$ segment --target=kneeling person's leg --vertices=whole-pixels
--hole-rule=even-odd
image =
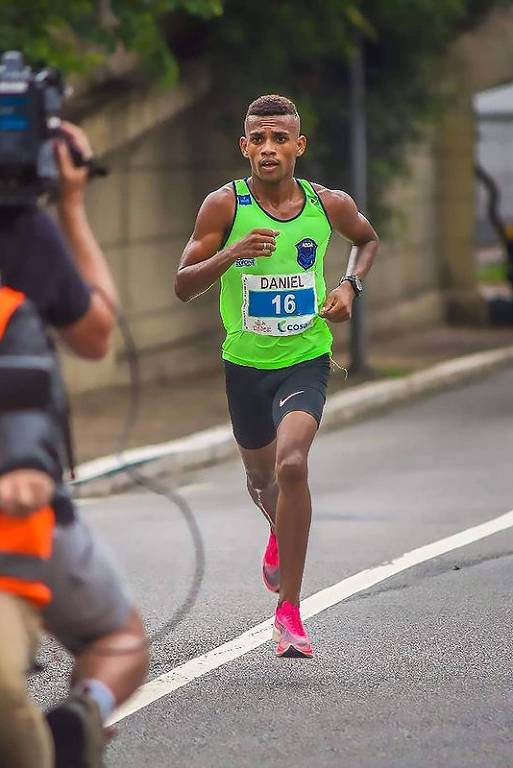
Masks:
[[[124,702],[143,681],[147,670],[148,656],[147,638],[141,621],[106,548],[89,530],[79,518],[71,525],[57,529],[50,571],[50,583],[53,593],[53,600],[43,616],[46,627],[77,658],[72,681],[74,685],[90,677],[102,681],[113,693],[115,707]]]
[[[125,701],[144,680],[148,666],[148,643],[142,623],[124,588],[109,555],[97,539],[92,537],[88,529],[80,519],[71,525],[58,529],[56,533],[50,571],[50,583],[55,598],[44,615],[45,627],[76,657],[72,680],[72,697],[47,715],[56,743],[56,767],[65,766],[72,760],[80,760],[76,765],[85,768],[98,765],[105,742],[102,725],[114,709]]]
[[[40,624],[39,613],[32,605],[23,599],[7,593],[1,592],[0,597],[0,765],[13,768],[50,768],[53,764],[53,752],[50,735],[43,716],[40,711],[30,699],[26,684],[26,676],[29,669],[39,641]]]

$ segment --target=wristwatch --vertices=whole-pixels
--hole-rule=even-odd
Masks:
[[[364,285],[361,279],[356,275],[346,275],[341,278],[339,285],[346,281],[350,282],[356,297],[358,296],[364,291]]]

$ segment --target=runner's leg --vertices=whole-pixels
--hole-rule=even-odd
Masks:
[[[273,529],[275,526],[278,491],[275,472],[276,456],[276,439],[270,444],[258,449],[245,449],[238,445],[246,473],[248,491],[256,506],[261,510]]]
[[[276,387],[273,383],[274,377],[273,373],[237,365],[225,361],[226,391],[233,431],[247,475],[247,488],[252,499],[268,520],[270,524],[274,526],[277,492],[275,476],[276,434],[272,411],[274,394]]]
[[[294,605],[299,604],[311,519],[311,501],[308,483],[308,454],[318,428],[317,420],[307,412],[293,411],[284,416],[278,428],[276,454],[276,473],[278,492],[276,526],[280,557],[280,603],[287,601]]]

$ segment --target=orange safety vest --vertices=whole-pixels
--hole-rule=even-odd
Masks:
[[[44,576],[45,562],[51,556],[53,532],[55,521],[54,511],[50,506],[31,513],[28,517],[18,518],[0,511],[0,590],[14,594],[29,600],[38,606],[43,606],[51,600],[51,593]],[[25,299],[25,295],[5,287],[0,287],[0,341],[1,341],[11,318]]]

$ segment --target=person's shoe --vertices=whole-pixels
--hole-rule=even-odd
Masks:
[[[46,718],[54,741],[55,757],[55,768],[104,768],[102,757],[106,741],[104,729],[98,706],[93,699],[85,695],[71,695],[68,699],[47,713]]]
[[[307,633],[303,626],[300,615],[299,606],[293,605],[285,600],[276,610],[273,634],[273,640],[277,643],[276,654],[279,657],[288,657],[313,658],[313,650]]]
[[[264,584],[267,590],[274,593],[278,593],[280,589],[280,578],[279,557],[277,537],[271,528],[267,545],[263,555],[262,564],[262,576]]]

